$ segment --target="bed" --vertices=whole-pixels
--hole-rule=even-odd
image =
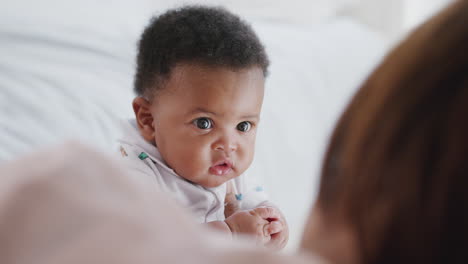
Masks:
[[[139,34],[150,16],[177,4],[169,1],[34,1],[6,1],[0,11],[0,163],[19,158],[25,154],[60,142],[69,138],[75,138],[110,155],[115,151],[115,141],[120,135],[118,120],[131,117],[132,82],[136,44]],[[284,212],[291,228],[289,249],[294,249],[298,244],[308,209],[315,197],[318,174],[322,155],[333,124],[349,98],[360,83],[381,58],[388,46],[388,40],[380,33],[351,16],[339,15],[338,4],[326,5],[326,1],[317,1],[322,9],[313,6],[301,7],[304,1],[288,1],[290,5],[273,4],[266,9],[263,1],[230,1],[218,1],[244,16],[253,26],[266,46],[272,63],[266,86],[266,94],[254,163],[249,172],[261,176],[272,199]]]

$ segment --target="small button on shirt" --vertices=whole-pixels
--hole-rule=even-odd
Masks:
[[[180,176],[171,169],[167,165],[162,158],[156,146],[146,141],[140,134],[134,119],[122,121],[124,135],[119,141],[119,150],[120,156],[131,177],[137,177],[148,184],[154,184],[156,190],[166,193],[171,196],[184,207],[189,209],[194,215],[197,222],[202,223],[214,221],[221,221],[225,219],[224,215],[225,199],[229,183],[233,187],[238,204],[240,209],[252,209],[267,201],[267,197],[262,187],[256,183],[256,179],[250,178],[243,174],[215,188],[207,188],[189,181]]]

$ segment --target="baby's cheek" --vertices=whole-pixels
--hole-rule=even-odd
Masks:
[[[242,155],[242,158],[245,164],[245,165],[246,170],[252,163],[254,156],[255,150],[254,146],[248,146],[240,153],[238,154]]]
[[[200,172],[201,168],[200,163],[198,160],[198,157],[190,153],[185,153],[180,155],[179,156],[175,162],[176,165],[174,169],[177,174],[185,178],[186,179],[193,181]]]

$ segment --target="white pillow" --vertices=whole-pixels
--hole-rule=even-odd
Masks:
[[[7,3],[0,11],[0,89],[0,140],[2,147],[0,151],[0,160],[10,159],[39,146],[56,142],[69,137],[76,137],[105,149],[108,148],[118,133],[114,123],[119,117],[131,114],[132,81],[136,42],[139,33],[148,18],[138,16],[139,11],[147,10],[143,6],[131,5],[135,8],[125,9],[124,5],[113,4],[114,9],[109,9],[109,3],[84,1],[82,3],[50,0],[42,1],[28,1],[21,0]]]

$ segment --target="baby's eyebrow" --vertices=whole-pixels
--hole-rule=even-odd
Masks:
[[[221,115],[217,113],[206,109],[201,107],[197,107],[188,113],[188,115],[192,115],[200,113],[204,113],[209,114],[214,116],[218,116]],[[240,119],[252,119],[259,120],[260,118],[259,114],[248,114],[240,117]]]
[[[188,113],[190,114],[188,115],[192,115],[198,113],[205,113],[210,114],[215,116],[219,115],[216,113],[200,107],[198,107]]]
[[[256,120],[260,119],[259,115],[257,114],[253,114],[251,115],[247,115],[241,116],[241,119],[258,119]]]

